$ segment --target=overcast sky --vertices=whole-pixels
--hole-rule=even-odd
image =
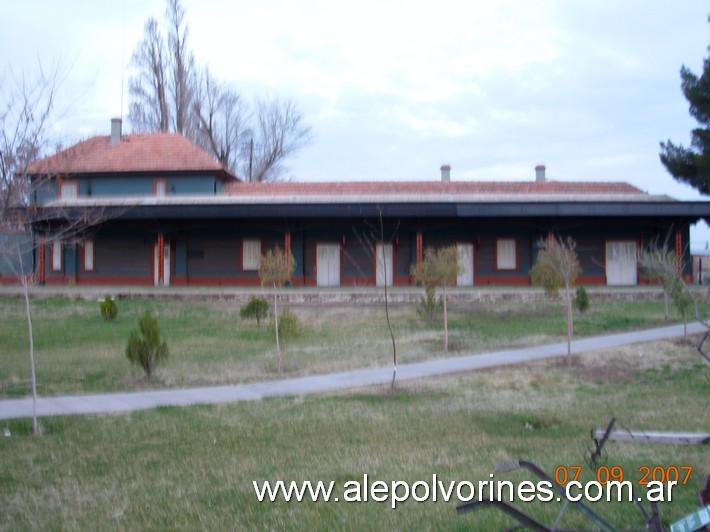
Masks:
[[[699,74],[710,41],[709,6],[705,0],[605,0],[417,1],[360,0],[346,3],[335,0],[182,0],[190,30],[189,43],[199,65],[208,65],[215,76],[232,84],[248,100],[264,94],[293,98],[313,131],[313,142],[288,164],[288,175],[295,180],[439,180],[441,164],[451,164],[453,180],[533,180],[535,164],[546,164],[548,179],[571,181],[627,181],[652,194],[668,194],[679,199],[702,199],[693,189],[675,182],[658,160],[659,141],[669,139],[687,145],[694,124],[680,90],[679,69],[684,64]],[[131,74],[130,59],[150,15],[163,20],[165,0],[28,0],[3,2],[0,45],[7,69],[32,72],[38,60],[46,65],[60,58],[71,64],[61,95],[71,109],[54,128],[65,144],[96,134],[109,134],[109,118],[127,113],[128,93],[121,94]],[[693,232],[695,248],[710,240],[710,230]]]

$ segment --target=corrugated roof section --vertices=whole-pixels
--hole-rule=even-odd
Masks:
[[[210,171],[219,173],[224,179],[234,177],[217,161],[201,148],[180,134],[172,133],[152,133],[146,134],[123,135],[119,144],[111,145],[109,136],[96,136],[30,165],[28,173],[35,175],[39,174],[62,175],[161,172],[201,172]]]

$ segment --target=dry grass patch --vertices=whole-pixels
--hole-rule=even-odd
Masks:
[[[112,391],[145,387],[136,369],[127,364],[125,351],[128,335],[145,309],[151,308],[159,320],[162,336],[167,340],[171,355],[166,365],[158,368],[152,387],[165,387],[252,382],[277,378],[274,338],[269,328],[239,319],[240,305],[229,301],[154,301],[123,299],[118,301],[119,313],[115,322],[107,323],[100,316],[98,302],[52,298],[33,300],[39,394],[47,395],[74,392]],[[452,305],[450,316],[450,353],[443,353],[443,328],[440,321],[422,321],[417,315],[415,305],[392,305],[391,312],[399,363],[406,363],[460,354],[477,353],[557,342],[565,336],[564,315],[558,301],[545,300],[533,303],[506,301],[495,304]],[[392,351],[382,305],[315,305],[288,305],[304,324],[303,336],[287,346],[285,376],[298,376],[391,365]],[[0,394],[7,396],[27,395],[29,391],[26,328],[21,300],[3,297],[0,301],[0,343],[4,348],[3,363],[0,367]],[[607,301],[593,303],[591,311],[575,320],[579,336],[662,324],[663,307],[660,301]],[[595,369],[597,378],[628,378],[617,361],[607,368]]]

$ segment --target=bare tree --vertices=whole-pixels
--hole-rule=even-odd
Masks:
[[[294,102],[288,99],[273,98],[269,100],[259,99],[256,103],[256,121],[253,133],[253,143],[250,150],[249,167],[248,180],[256,182],[264,182],[276,180],[282,173],[282,162],[308,143],[311,137],[311,128],[304,124],[303,116],[298,110]]]
[[[174,119],[173,130],[190,138],[193,131],[192,106],[195,84],[194,80],[195,76],[194,57],[192,53],[187,47],[188,27],[185,21],[185,12],[178,0],[168,0],[168,5],[166,13],[166,18],[168,22],[168,32],[167,39],[170,61],[170,82],[169,87],[172,98]]]
[[[153,131],[174,131],[189,137],[193,131],[192,106],[195,85],[194,58],[187,46],[188,27],[185,21],[185,13],[178,0],[168,0],[166,12],[167,34],[163,36],[156,18],[151,18],[146,22],[143,40],[138,45],[132,57],[132,62],[138,73],[129,81],[129,92],[132,98],[129,108],[129,119],[136,130],[148,132]]]
[[[568,237],[566,241],[556,238],[550,239],[546,249],[540,251],[536,261],[530,273],[533,284],[544,287],[548,294],[556,295],[560,287],[564,288],[567,316],[567,354],[571,356],[571,344],[573,333],[573,305],[572,288],[580,272],[581,268],[576,251],[576,244],[574,240]]]
[[[250,111],[239,94],[222,83],[205,69],[200,73],[187,43],[189,33],[184,10],[178,0],[168,0],[165,16],[166,29],[162,33],[158,22],[153,17],[146,22],[144,39],[138,45],[131,60],[138,73],[130,79],[129,88],[131,99],[129,106],[129,120],[136,131],[144,132],[180,132],[208,151],[234,173],[248,181],[271,181],[280,178],[285,170],[282,163],[310,141],[310,131],[295,103],[289,99],[259,98]]]
[[[193,104],[194,113],[197,121],[196,140],[197,144],[211,153],[226,167],[236,171],[238,164],[242,159],[241,155],[246,146],[248,111],[240,95],[215,79],[206,68],[201,76],[197,95]]]
[[[61,60],[53,63],[48,69],[38,62],[36,74],[31,75],[22,71],[18,76],[11,71],[5,71],[0,79],[0,223],[7,222],[7,210],[11,207],[26,205],[29,200],[29,183],[26,177],[26,170],[30,163],[37,159],[47,147],[49,126],[55,112],[57,91],[66,74],[65,64]]]
[[[379,212],[378,227],[371,225],[366,219],[365,224],[368,229],[363,233],[359,233],[353,226],[354,233],[363,251],[372,258],[376,269],[382,272],[385,318],[392,346],[393,364],[393,371],[390,389],[394,392],[397,372],[397,354],[396,341],[393,330],[389,310],[389,295],[388,286],[394,279],[388,279],[387,274],[387,248],[384,244],[392,244],[399,230],[400,221],[386,239],[381,207],[378,207]],[[382,244],[382,252],[379,258],[380,262],[378,263],[377,247]]]
[[[680,259],[670,247],[669,243],[670,233],[663,244],[659,246],[658,241],[654,241],[644,250],[639,255],[639,263],[643,269],[644,273],[648,278],[659,282],[663,288],[664,298],[664,318],[667,322],[669,318],[669,301],[673,302],[684,323],[684,340],[687,340],[687,327],[688,315],[691,306],[695,306],[697,313],[697,307],[694,296],[683,281]]]
[[[30,164],[42,154],[48,142],[47,134],[55,109],[56,94],[65,74],[63,63],[59,60],[47,70],[39,63],[36,75],[28,75],[24,71],[18,76],[6,71],[0,80],[0,232],[12,231],[16,237],[3,239],[3,247],[0,252],[23,286],[29,341],[29,358],[33,403],[33,432],[39,435],[40,429],[36,414],[36,378],[32,321],[28,287],[32,278],[31,266],[22,259],[27,256],[27,245],[32,242],[28,221],[28,208],[32,192],[27,170]]]
[[[157,19],[151,18],[146,22],[144,39],[139,44],[132,57],[132,62],[138,69],[138,74],[130,79],[129,90],[132,100],[129,106],[129,119],[136,130],[145,132],[158,131],[165,132],[169,130],[170,118],[167,96],[167,60],[164,39],[159,29]]]
[[[689,286],[685,283],[682,273],[682,259],[671,248],[670,241],[672,232],[669,232],[661,245],[658,239],[654,239],[645,250],[639,253],[638,261],[644,273],[649,279],[658,281],[662,285],[664,296],[664,320],[669,321],[669,301],[673,302],[684,322],[684,340],[688,341],[687,324],[691,309],[697,321],[703,325],[707,331],[696,347],[701,356],[710,364],[710,359],[703,349],[703,345],[710,333],[710,322],[707,317],[701,315],[698,300]]]
[[[657,241],[653,241],[648,247],[639,254],[639,263],[645,275],[651,280],[658,281],[661,285],[663,289],[664,299],[664,320],[669,321],[669,303],[676,279],[679,277],[678,258],[675,252],[670,249],[668,240],[667,238],[663,245],[659,245]]]
[[[218,81],[206,68],[201,75],[198,89],[193,104],[194,116],[197,126],[193,139],[199,145],[207,150],[225,166],[248,181],[257,182],[275,181],[283,174],[283,162],[310,141],[310,128],[305,123],[294,102],[277,98],[256,100],[255,113],[251,113],[239,94]]]
[[[411,268],[411,274],[415,280],[425,286],[436,287],[443,287],[444,332],[444,351],[448,351],[449,338],[448,331],[448,320],[447,297],[446,290],[448,286],[454,286],[460,271],[458,260],[458,251],[455,245],[437,249],[429,248],[425,250],[423,260],[419,263]]]
[[[36,411],[37,389],[30,288],[35,282],[32,254],[49,240],[63,241],[81,238],[97,224],[116,213],[108,213],[103,209],[71,209],[60,206],[37,208],[36,195],[55,175],[45,171],[43,163],[37,161],[47,150],[52,122],[57,117],[56,100],[57,92],[67,72],[62,61],[58,61],[46,70],[40,63],[35,75],[5,73],[0,84],[0,229],[4,237],[0,241],[0,255],[13,276],[17,278],[23,289],[29,346],[28,352],[33,402],[33,431],[37,434],[42,433]],[[81,155],[75,150],[67,150],[65,158],[71,157]]]
[[[283,351],[280,344],[279,337],[278,308],[278,295],[276,289],[285,285],[291,278],[296,266],[295,258],[289,253],[278,247],[274,247],[261,256],[260,260],[259,275],[262,284],[272,285],[274,290],[274,309],[275,331],[276,344],[278,361],[278,370],[281,374],[283,367]]]
[[[42,429],[37,416],[37,386],[32,313],[31,309],[30,288],[36,283],[35,272],[32,264],[25,261],[27,257],[31,258],[35,251],[50,241],[60,244],[91,236],[93,229],[104,221],[118,215],[118,211],[101,208],[83,209],[70,209],[58,206],[47,210],[37,209],[33,204],[25,207],[13,210],[15,216],[13,224],[18,230],[18,237],[12,241],[4,240],[5,245],[0,250],[0,254],[22,287],[29,344],[28,352],[31,376],[31,388],[33,403],[33,434],[42,434]],[[39,231],[32,229],[35,224],[44,228]]]

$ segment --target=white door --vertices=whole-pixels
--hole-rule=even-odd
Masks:
[[[164,273],[163,286],[170,286],[171,276],[171,267],[170,269],[171,261],[171,254],[170,250],[171,250],[170,244],[166,241],[164,249],[164,256],[163,263]]]
[[[380,243],[382,242],[376,244],[376,286],[393,286],[393,247],[391,243]]]
[[[163,269],[163,286],[170,286],[171,271],[170,266],[171,262],[170,257],[170,246],[168,242],[165,242],[164,246]],[[154,246],[154,285],[158,287],[160,283],[159,276],[159,247],[156,243]]]
[[[637,254],[636,243],[631,241],[606,242],[606,271],[607,285],[637,285]]]
[[[472,286],[474,281],[473,274],[474,253],[472,244],[459,243],[457,245],[457,249],[459,272],[457,278],[457,286]]]
[[[316,257],[317,265],[317,286],[340,286],[340,245],[336,244],[318,244]]]

